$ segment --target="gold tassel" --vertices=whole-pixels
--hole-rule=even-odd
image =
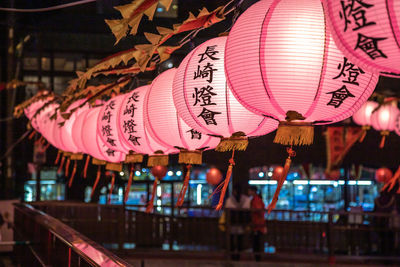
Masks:
[[[179,194],[178,199],[176,205],[176,207],[181,207],[183,204],[187,190],[189,184],[191,169],[192,166],[189,164],[185,167],[187,167],[187,170],[183,184],[183,185]]]
[[[288,158],[287,158],[285,163],[283,172],[281,176],[279,178],[277,187],[272,200],[268,207],[268,214],[274,209],[278,200],[279,194],[282,187],[285,181],[291,165],[291,157],[293,157],[296,155],[294,150],[291,147],[287,149],[288,154]]]
[[[198,165],[202,164],[202,151],[198,150],[187,150],[181,149],[179,153],[179,156],[178,163],[183,164],[198,164]]]
[[[115,174],[116,173],[112,172],[111,184],[108,196],[107,204],[110,204],[111,202],[111,196],[114,188],[115,180]]]
[[[63,155],[61,159],[61,162],[59,167],[57,171],[57,173],[61,173],[62,170],[64,165],[65,160],[65,156]]]
[[[106,170],[121,172],[123,167],[123,164],[121,163],[115,163],[107,162],[106,167],[105,166]]]
[[[83,177],[86,178],[87,178],[87,171],[90,159],[90,155],[87,155],[85,164],[83,173]]]
[[[362,143],[364,140],[366,136],[367,132],[371,127],[372,126],[369,126],[365,125],[367,126],[362,126],[362,130],[363,130],[362,134],[359,140],[359,143]]]
[[[221,140],[215,150],[219,152],[223,152],[237,150],[242,151],[247,149],[248,143],[248,139],[243,132],[237,132],[233,134],[232,135],[232,136],[228,138],[221,138]]]
[[[383,148],[385,144],[386,136],[387,136],[391,133],[388,131],[382,131],[380,132],[382,136],[382,137],[379,147],[381,149]]]
[[[154,200],[156,192],[156,190],[158,183],[158,179],[156,176],[153,184],[152,195],[150,200],[147,205],[146,212],[147,213],[149,213],[153,211],[154,205]]]
[[[69,170],[70,162],[71,160],[69,156],[67,159],[67,160],[65,168],[65,176],[69,176]]]
[[[77,167],[77,162],[78,161],[74,160],[74,166],[69,180],[68,187],[71,188],[73,182]]]
[[[82,160],[83,158],[83,154],[81,153],[72,153],[70,157],[71,157],[71,160]]]
[[[92,158],[92,164],[95,165],[106,165],[106,161],[101,160],[94,158]]]
[[[148,167],[161,166],[167,166],[168,164],[168,155],[164,155],[162,151],[158,150],[153,155],[149,155],[148,159],[148,163],[147,165]]]
[[[313,142],[314,132],[314,128],[311,123],[303,122],[294,122],[280,121],[274,140],[274,143],[278,143],[284,145],[311,145]]]
[[[143,161],[143,154],[131,152],[130,153],[126,155],[126,159],[125,159],[124,163],[142,163]]]
[[[229,166],[227,171],[225,180],[224,180],[222,189],[220,194],[220,198],[218,203],[215,209],[218,210],[222,209],[223,204],[227,188],[229,184],[233,169],[233,167],[235,164],[234,158],[234,154],[235,150],[232,151],[232,156],[229,160]]]
[[[126,203],[129,197],[129,194],[133,178],[134,172],[134,166],[135,165],[131,164],[130,173],[126,189],[124,197],[124,202]]]
[[[92,198],[94,193],[100,179],[101,175],[101,165],[98,165],[98,168],[96,178],[93,186],[92,189],[90,196],[91,200]]]

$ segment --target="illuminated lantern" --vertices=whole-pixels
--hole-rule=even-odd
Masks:
[[[216,150],[219,151],[225,151],[232,150],[232,156],[226,177],[223,186],[219,204],[217,205],[217,209],[221,208],[227,186],[229,182],[234,163],[233,154],[235,150],[246,150],[248,141],[246,136],[257,136],[266,134],[276,129],[277,125],[276,121],[269,118],[257,115],[247,110],[235,99],[227,85],[224,68],[225,48],[227,37],[219,37],[207,41],[197,47],[186,56],[180,65],[174,79],[173,92],[174,102],[179,115],[189,126],[195,130],[209,135],[221,137],[221,141]]]
[[[354,1],[330,0],[323,0],[324,8],[333,37],[337,45],[350,60],[365,70],[373,71],[385,76],[389,76],[400,77],[400,51],[399,47],[400,39],[400,30],[399,26],[400,12],[400,1],[396,0],[358,0]]]
[[[218,185],[221,181],[223,177],[223,176],[220,170],[216,168],[210,168],[206,175],[206,179],[207,183],[214,186]]]
[[[150,212],[153,211],[154,203],[154,199],[156,194],[158,183],[158,181],[162,180],[162,178],[166,175],[168,170],[166,166],[157,165],[159,166],[154,166],[151,168],[151,172],[155,179],[153,183],[152,195],[150,200],[146,208],[146,212]]]
[[[281,180],[284,173],[284,168],[282,166],[278,166],[274,168],[272,178],[274,180],[279,181]]]
[[[101,109],[98,117],[97,128],[98,134],[102,140],[110,149],[114,149],[123,153],[128,154],[131,149],[123,142],[118,129],[118,124],[119,122],[118,117],[118,113],[120,109],[122,102],[127,95],[120,95],[112,98],[103,105]],[[134,112],[134,110],[131,111]]]
[[[149,85],[136,88],[132,91],[124,95],[124,97],[119,107],[117,115],[118,119],[117,127],[121,141],[129,150],[130,153],[128,154],[125,162],[130,163],[142,162],[143,158],[143,154],[149,155],[147,164],[149,167],[160,166],[168,166],[168,153],[173,152],[168,148],[157,142],[149,135],[144,122],[144,104],[146,93],[150,86]],[[133,177],[133,166],[132,164],[128,183],[126,188],[124,200],[126,201],[128,197]],[[148,204],[151,205],[150,201]]]
[[[322,6],[320,0],[262,0],[253,5],[242,14],[233,26],[229,34],[226,46],[225,68],[229,85],[235,96],[242,105],[258,114],[272,117],[280,121],[274,142],[286,145],[312,145],[314,133],[313,125],[334,123],[346,119],[359,109],[372,93],[378,80],[378,76],[364,71],[356,66],[343,55],[336,46],[326,25]],[[284,180],[279,181],[276,193],[269,207],[269,211],[275,206],[279,191],[286,177],[294,151],[289,149],[289,156],[285,164]]]
[[[108,148],[97,133],[97,119],[99,114],[101,110],[101,107],[96,107],[91,109],[86,113],[86,117],[84,121],[81,133],[82,142],[86,152],[95,158],[109,162],[114,163],[118,163],[124,160],[126,155],[121,152]]]
[[[151,167],[160,165],[163,166],[168,166],[168,156],[167,154],[171,152],[169,148],[164,146],[153,140],[153,139],[148,133],[145,127],[144,116],[144,103],[147,90],[151,86],[147,85],[147,86],[138,87],[129,93],[124,95],[125,96],[121,104],[117,115],[119,119],[118,127],[122,142],[126,145],[128,149],[138,153],[138,155],[132,155],[134,156],[143,157],[139,154],[147,154],[149,155],[147,166]]]
[[[219,139],[205,135],[198,131],[188,126],[179,116],[174,105],[172,91],[173,82],[177,69],[173,68],[162,73],[155,78],[147,92],[144,107],[145,122],[146,128],[151,136],[159,143],[172,150],[179,148],[179,163],[187,164],[187,170],[182,189],[178,197],[177,206],[182,206],[187,188],[189,184],[190,172],[192,164],[202,164],[202,151],[206,149],[210,149],[214,148],[218,145]]]
[[[380,107],[374,112],[372,113],[371,118],[371,124],[373,128],[381,133],[382,137],[381,142],[379,147],[382,148],[384,147],[386,136],[390,135],[390,131],[394,131],[395,130],[396,120],[399,114],[399,112],[398,108],[390,104],[385,104]]]
[[[352,117],[353,121],[357,124],[361,126],[362,126],[363,132],[362,137],[361,135],[360,142],[364,140],[366,133],[371,127],[371,116],[373,111],[377,108],[379,104],[377,102],[371,101],[366,101],[361,107],[358,111],[356,111]]]
[[[47,101],[42,99],[38,100],[39,101],[34,102],[24,109],[24,113],[26,117],[30,120],[35,114],[39,109],[39,108],[43,107],[44,103],[45,105]]]
[[[375,176],[375,180],[378,182],[383,183],[387,183],[393,176],[393,174],[391,170],[387,168],[380,168],[376,171]]]
[[[38,127],[39,125],[40,132],[45,139],[51,144],[55,146],[54,144],[52,132],[53,126],[56,120],[52,120],[51,117],[55,112],[55,110],[60,106],[57,104],[51,104],[44,108],[44,110],[40,113],[38,115],[39,117],[37,121]]]

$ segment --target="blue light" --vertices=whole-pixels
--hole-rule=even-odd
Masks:
[[[162,7],[158,7],[157,10],[157,12],[163,12],[163,8]]]
[[[317,192],[318,190],[318,188],[314,186],[311,188],[311,192]]]
[[[298,187],[297,185],[297,189],[302,191],[304,188],[304,186],[303,185],[299,185]]]
[[[263,173],[265,172],[259,172],[258,175],[258,177],[263,178],[265,174]]]
[[[167,175],[170,176],[174,175],[173,174],[173,172],[172,171],[168,171]]]
[[[135,171],[135,175],[138,176],[142,175],[141,174],[141,172],[139,171]]]
[[[177,176],[181,176],[182,174],[182,172],[181,171],[177,171],[176,174]]]

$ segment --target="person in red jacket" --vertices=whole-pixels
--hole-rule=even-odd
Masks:
[[[249,194],[252,198],[251,203],[251,210],[252,208],[251,216],[253,236],[253,252],[255,253],[255,257],[256,261],[261,261],[261,256],[264,251],[264,247],[263,236],[267,232],[265,216],[265,206],[261,196],[258,192],[258,187],[252,186],[249,190]]]

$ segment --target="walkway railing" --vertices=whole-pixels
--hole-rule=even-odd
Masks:
[[[250,216],[252,210],[224,210],[225,222],[220,221],[221,212],[217,212],[209,207],[186,207],[176,210],[176,215],[156,214],[148,214],[142,211],[144,207],[138,206],[104,205],[76,203],[39,202],[32,205],[59,219],[107,248],[115,250],[125,255],[133,255],[128,252],[141,253],[148,256],[153,256],[156,250],[158,255],[168,252],[197,253],[199,257],[203,256],[210,257],[214,256],[229,260],[233,254],[237,253],[236,246],[232,241],[232,237],[239,234],[241,241],[240,254],[247,259],[253,259],[254,255],[251,249],[253,240]],[[270,214],[266,216],[268,233],[264,236],[265,248],[261,253],[263,258],[293,253],[304,255],[318,255],[322,258],[332,261],[336,258],[366,260],[370,262],[374,260],[380,260],[400,262],[400,219],[398,215],[370,213],[338,212],[320,212],[275,210]]]
[[[15,240],[30,240],[28,246],[15,246],[16,257],[21,266],[105,266],[113,267],[132,266],[77,231],[45,213],[34,208],[30,205],[24,204],[15,204],[14,225]]]

